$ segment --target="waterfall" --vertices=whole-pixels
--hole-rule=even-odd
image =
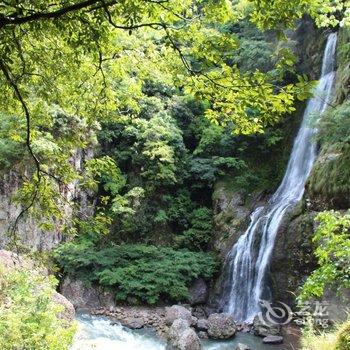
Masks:
[[[227,312],[233,314],[236,320],[249,322],[260,311],[259,302],[266,289],[266,274],[280,223],[286,211],[302,199],[306,181],[311,171],[316,155],[316,149],[313,139],[316,130],[310,126],[310,121],[315,114],[320,115],[324,112],[330,100],[335,73],[334,71],[337,34],[333,33],[328,36],[326,47],[324,52],[321,77],[314,92],[314,97],[308,101],[301,126],[295,139],[292,151],[284,177],[279,187],[265,207],[259,207],[252,213],[250,225],[247,230],[239,239],[227,256],[224,269],[226,277],[223,290],[224,296],[222,302],[224,302],[223,309]]]

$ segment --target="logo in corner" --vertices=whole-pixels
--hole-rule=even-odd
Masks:
[[[271,303],[270,301],[264,300],[260,300],[259,303],[262,309],[258,316],[261,322],[266,323],[284,325],[288,324],[292,321],[293,317],[293,313],[290,307],[286,304],[282,302]]]

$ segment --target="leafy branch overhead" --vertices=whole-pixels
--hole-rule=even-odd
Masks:
[[[22,161],[27,169],[23,187],[17,198],[25,206],[21,216],[35,204],[45,210],[50,207],[57,214],[65,199],[49,206],[40,188],[46,187],[54,191],[59,185],[69,191],[68,183],[80,179],[81,167],[72,166],[72,161],[78,149],[85,150],[96,144],[95,133],[103,122],[136,118],[140,110],[140,101],[144,95],[145,81],[161,75],[169,86],[202,100],[206,103],[206,117],[213,123],[228,127],[235,133],[261,133],[269,125],[275,123],[285,114],[293,111],[295,99],[308,97],[309,84],[303,78],[293,84],[284,84],[283,66],[293,66],[294,61],[281,59],[280,66],[273,75],[260,72],[241,72],[234,62],[235,53],[239,48],[239,42],[236,36],[224,32],[223,26],[248,17],[264,26],[256,13],[265,13],[264,2],[216,0],[207,1],[195,0],[129,0],[117,1],[109,0],[63,1],[19,1],[10,0],[0,4],[0,49],[0,90],[5,99],[0,100],[0,109],[5,118],[18,120],[11,132],[11,142],[17,143],[26,153]],[[172,164],[173,160],[171,154],[164,155],[165,145],[160,146],[153,140],[149,140],[144,154],[151,160],[155,157],[162,157],[165,163]],[[278,16],[281,9],[276,7],[270,16]],[[170,179],[172,171],[167,173],[160,171],[160,175]],[[32,166],[27,166],[30,158]],[[150,176],[146,170],[144,176]]]

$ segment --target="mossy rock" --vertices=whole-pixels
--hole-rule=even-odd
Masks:
[[[338,67],[335,87],[335,100],[334,102],[336,105],[341,103],[348,97],[350,90],[350,32],[349,28],[342,28],[339,32],[338,44],[337,53],[337,63]]]
[[[322,149],[321,153],[316,163],[309,179],[308,188],[308,193],[318,209],[328,209],[332,208],[339,209],[347,209],[350,205],[350,144],[337,143],[332,145],[328,145]]]
[[[335,350],[350,350],[350,320],[343,324],[338,333],[337,338],[336,346]]]

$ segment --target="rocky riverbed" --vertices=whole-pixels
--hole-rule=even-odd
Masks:
[[[222,344],[214,349],[226,349],[225,344],[231,340],[237,338],[242,338],[242,334],[246,334],[250,343],[260,344],[251,349],[248,344],[234,342],[238,349],[250,349],[255,350],[265,349],[264,344],[285,344],[275,349],[296,349],[297,332],[291,330],[291,328],[283,330],[279,326],[262,324],[257,318],[252,326],[236,324],[231,316],[227,314],[210,313],[210,311],[203,307],[192,308],[186,305],[174,305],[170,307],[142,307],[116,306],[108,308],[97,308],[90,310],[91,315],[108,317],[110,321],[111,325],[121,325],[129,329],[134,330],[150,329],[156,332],[157,337],[167,343],[167,350],[198,350],[202,349],[204,344],[212,346]]]

